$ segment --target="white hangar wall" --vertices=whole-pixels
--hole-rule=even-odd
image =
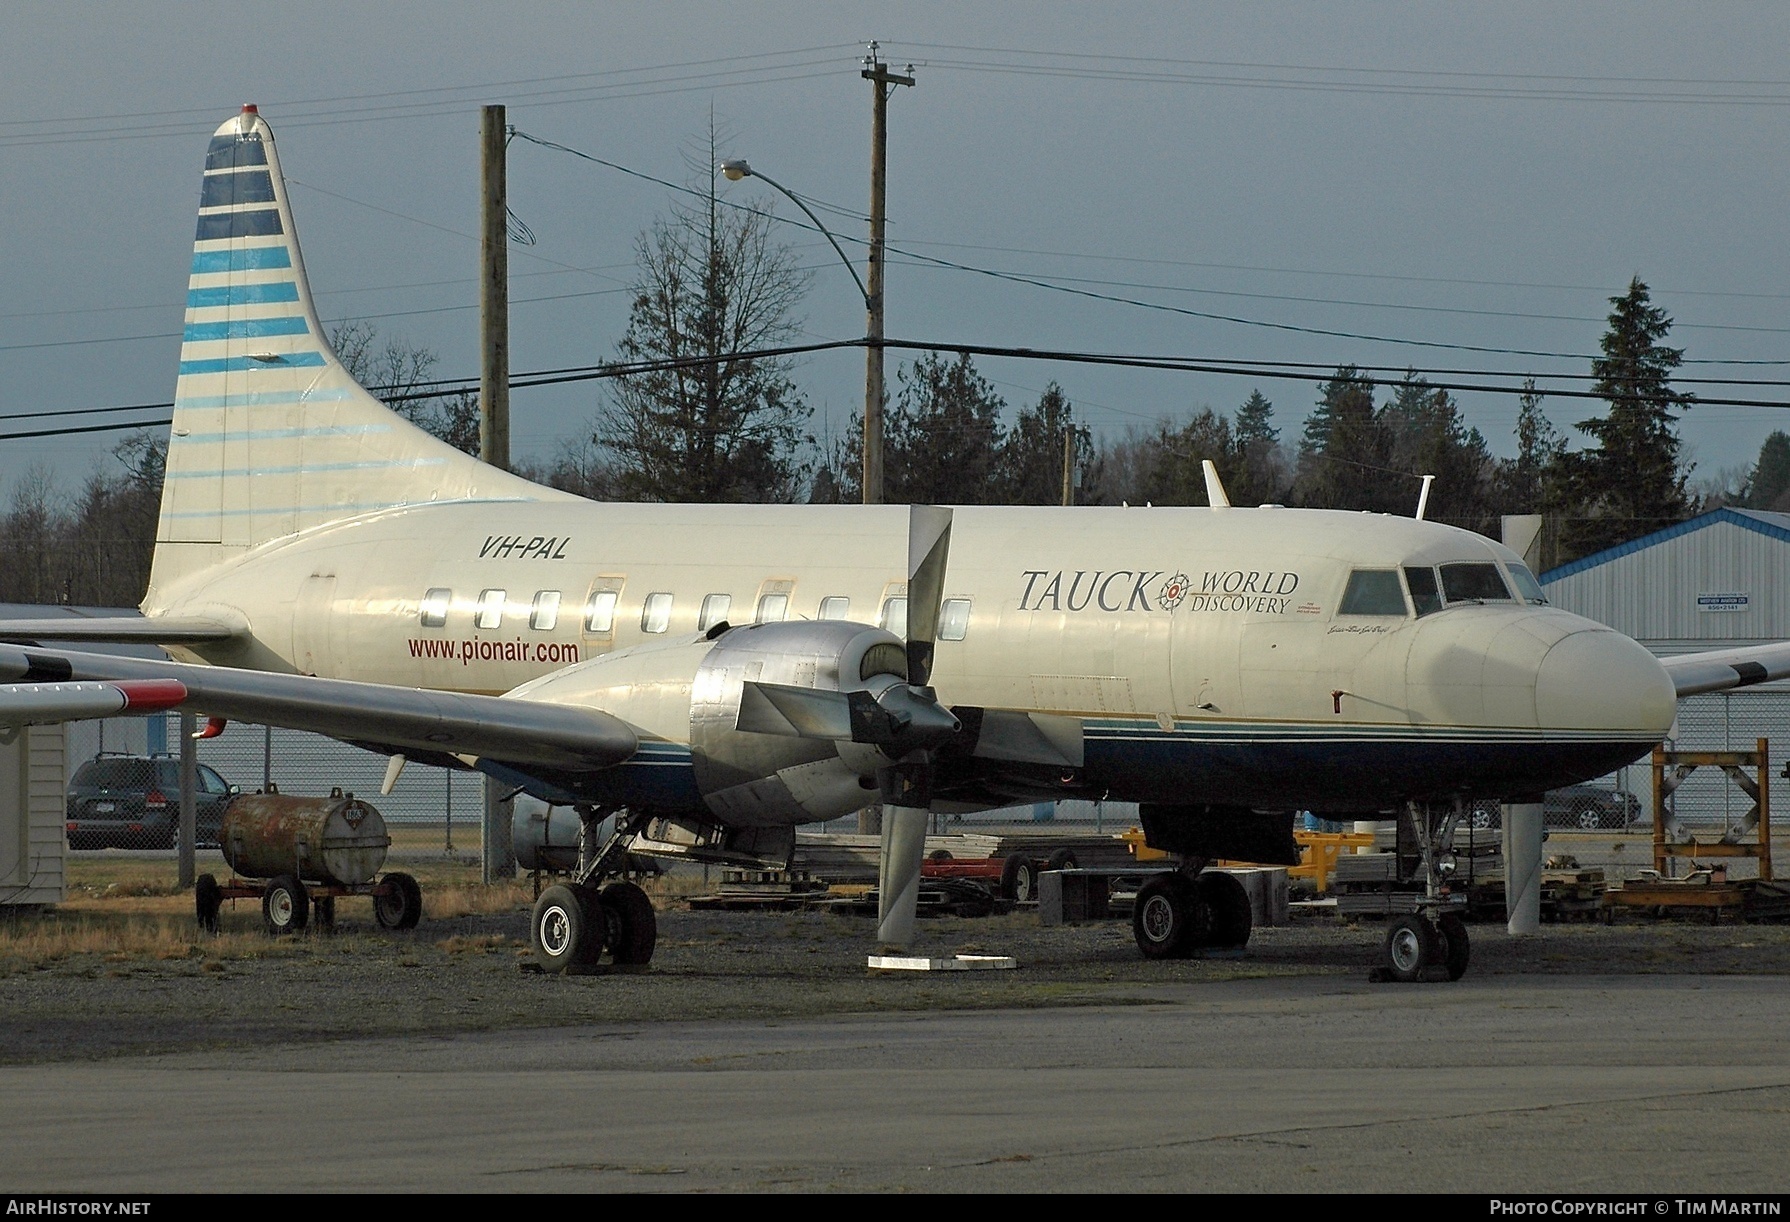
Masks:
[[[1790,640],[1790,514],[1723,508],[1540,575],[1550,602],[1630,634],[1658,656]],[[1771,739],[1771,806],[1779,826],[1790,827],[1790,784],[1779,774],[1790,755],[1790,683],[1777,683],[1680,700],[1673,742],[1682,749],[1750,750],[1759,736]],[[1738,790],[1709,769],[1696,772],[1677,793],[1678,813],[1689,821],[1720,823],[1740,818],[1748,804]],[[1613,781],[1647,799],[1650,782],[1644,767],[1635,766]]]

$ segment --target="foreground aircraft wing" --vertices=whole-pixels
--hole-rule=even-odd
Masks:
[[[1772,644],[1701,652],[1661,658],[1661,663],[1673,680],[1678,698],[1747,686],[1790,677],[1790,642],[1777,642]]]
[[[108,682],[57,682],[0,684],[0,731],[10,731],[22,726],[154,712],[176,706],[189,696],[185,685],[169,678]]]
[[[183,645],[222,642],[246,633],[246,627],[198,617],[66,617],[0,620],[0,641],[42,641],[46,640],[103,643],[174,644]]]
[[[536,766],[575,772],[598,771],[630,758],[637,746],[636,734],[624,721],[596,710],[529,700],[433,691],[397,686],[0,644],[0,681],[15,680],[28,687],[106,684],[123,689],[119,680],[175,680],[185,691],[184,705],[210,715],[318,733],[341,740],[370,742],[417,751],[488,757],[517,767]]]

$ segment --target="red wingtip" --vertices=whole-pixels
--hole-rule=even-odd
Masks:
[[[116,680],[111,684],[125,695],[124,711],[137,712],[152,712],[173,707],[181,703],[187,698],[188,692],[184,684],[174,679]]]

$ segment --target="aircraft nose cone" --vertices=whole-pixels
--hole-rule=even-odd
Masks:
[[[1565,635],[1543,657],[1537,673],[1535,694],[1538,723],[1542,728],[1631,733],[1636,739],[1658,740],[1668,734],[1676,712],[1676,689],[1662,666],[1644,647],[1624,635],[1607,629],[1589,629]]]

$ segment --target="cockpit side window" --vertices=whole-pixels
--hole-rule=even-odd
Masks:
[[[1347,615],[1406,616],[1407,610],[1397,571],[1389,570],[1356,570],[1352,572],[1339,607],[1339,614]]]
[[[1503,602],[1514,601],[1497,566],[1492,563],[1456,563],[1442,565],[1440,569],[1444,595],[1448,604],[1494,601]]]
[[[1535,605],[1547,605],[1548,601],[1537,579],[1524,564],[1514,563],[1507,566],[1520,596],[1525,602]]]
[[[1443,603],[1434,569],[1427,567],[1407,567],[1404,571],[1417,616],[1421,617],[1442,609]]]

